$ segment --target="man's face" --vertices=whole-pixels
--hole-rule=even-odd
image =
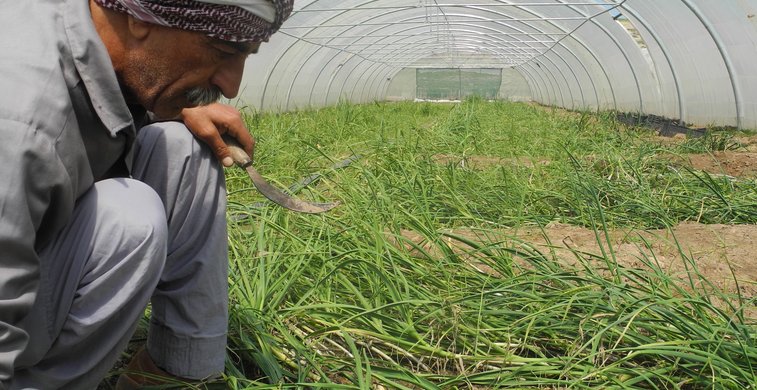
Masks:
[[[258,50],[260,43],[239,43],[217,40],[200,33],[158,26],[151,26],[151,31],[148,37],[138,44],[128,48],[125,53],[125,63],[118,73],[120,81],[125,90],[128,99],[132,100],[164,119],[176,117],[182,109],[210,103],[219,99],[221,94],[229,99],[237,96],[246,58]]]

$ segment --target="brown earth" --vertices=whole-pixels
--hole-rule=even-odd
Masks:
[[[724,151],[722,152],[715,152],[711,154],[693,154],[685,156],[691,166],[695,169],[705,171],[711,174],[721,175],[725,175],[742,178],[753,178],[757,177],[757,152]]]
[[[682,157],[673,159],[680,164],[686,164],[694,169],[704,171],[714,175],[726,175],[741,178],[757,178],[757,152],[741,151],[722,151],[709,154],[689,154]],[[506,166],[531,168],[550,164],[550,160],[523,157],[509,158],[504,158],[488,156],[458,156],[441,154],[433,156],[433,160],[442,165],[453,164],[462,168],[480,170],[498,166]],[[753,148],[757,150],[757,143]]]
[[[734,138],[735,143],[741,146],[737,150],[719,151],[710,153],[698,154],[689,154],[674,158],[674,162],[686,164],[694,169],[704,171],[710,174],[717,175],[726,175],[738,178],[747,179],[751,179],[757,177],[757,135],[751,136],[740,136]],[[673,137],[655,137],[659,142],[667,145],[679,143],[686,140],[686,136],[681,133]]]
[[[450,236],[456,236],[476,242],[537,249],[543,253],[551,253],[556,260],[569,265],[577,265],[579,256],[593,261],[604,258],[603,251],[624,267],[647,268],[643,261],[650,261],[685,285],[694,281],[697,288],[708,288],[707,282],[731,295],[740,292],[742,297],[748,299],[757,296],[757,225],[704,225],[696,223],[684,223],[667,230],[631,231],[617,230],[609,232],[609,237],[597,237],[593,230],[569,225],[555,224],[542,229],[528,228],[488,231],[469,229],[458,229],[439,232],[437,239],[459,253],[469,253],[473,248]],[[749,180],[757,177],[757,136],[743,136],[735,139],[743,147],[738,150],[685,155],[672,161],[715,175],[725,175]],[[435,155],[434,160],[441,164],[453,164],[472,169],[483,169],[494,166],[518,166],[530,168],[540,165],[548,165],[549,161],[523,157],[509,159],[485,156],[471,156]],[[424,256],[423,251],[433,257],[444,255],[437,244],[415,232],[403,231],[400,238],[391,238],[396,244],[400,243],[415,255]],[[478,261],[472,255],[469,264],[482,272],[496,273]],[[669,144],[686,140],[684,135],[671,138],[659,137],[661,143]],[[757,307],[746,307],[750,318],[757,319]],[[697,272],[704,276],[706,282],[697,277]]]
[[[750,136],[744,136],[736,137],[735,139],[746,151],[753,152],[757,152],[757,135]]]
[[[703,154],[690,154],[670,159],[675,163],[687,165],[694,169],[703,171],[715,175],[726,175],[734,177],[748,179],[757,178],[757,136],[742,136],[734,139],[742,146],[738,150],[730,151],[721,151]],[[459,156],[447,154],[437,154],[431,158],[439,164],[453,164],[462,168],[478,170],[499,166],[506,166],[531,168],[550,164],[549,160],[530,157],[521,157],[505,158],[479,155]],[[686,139],[686,135],[680,134],[674,137],[656,137],[660,143],[665,144],[680,143]]]
[[[565,224],[552,224],[542,229],[534,227],[483,231],[465,228],[441,231],[435,242],[413,231],[401,231],[401,238],[389,234],[392,242],[405,248],[415,256],[436,258],[443,255],[440,242],[467,258],[469,265],[484,273],[497,274],[494,270],[476,260],[475,250],[455,237],[461,237],[474,242],[527,250],[536,249],[548,257],[567,265],[577,265],[579,256],[601,268],[604,264],[602,250],[610,257],[614,256],[619,265],[630,268],[649,269],[644,261],[653,263],[684,286],[689,286],[692,281],[697,289],[713,290],[708,282],[720,290],[735,295],[738,290],[744,299],[754,298],[757,294],[757,262],[754,257],[757,252],[757,225],[705,225],[691,222],[680,224],[668,230],[612,230],[606,238],[602,233],[598,238],[593,230]],[[757,321],[757,307],[745,307],[745,315]],[[698,277],[697,273],[701,274],[707,282]],[[526,264],[521,258],[520,265]]]

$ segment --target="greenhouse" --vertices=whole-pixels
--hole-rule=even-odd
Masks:
[[[262,110],[286,110],[334,105],[342,99],[357,103],[398,99],[423,98],[428,85],[423,72],[447,70],[471,74],[495,71],[500,81],[496,99],[527,100],[568,109],[597,109],[644,113],[704,125],[732,126],[751,129],[757,128],[757,91],[754,71],[757,4],[747,0],[707,1],[688,0],[490,1],[445,2],[435,1],[304,1],[296,2],[296,11],[266,48],[248,61],[243,101]]]
[[[757,33],[757,0],[296,0],[291,18],[246,63],[239,96],[228,102],[238,108],[256,141],[254,166],[269,183],[297,201],[333,209],[302,213],[276,205],[257,191],[244,169],[227,168],[230,318],[225,376],[208,384],[222,388],[429,389],[754,389],[757,384]],[[110,383],[122,372],[117,365],[110,373]],[[131,344],[138,345],[144,322]]]

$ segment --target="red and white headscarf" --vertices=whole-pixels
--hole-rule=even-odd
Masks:
[[[112,10],[129,14],[139,20],[149,23],[203,33],[209,36],[223,40],[237,42],[257,42],[267,40],[291,14],[294,0],[94,0],[97,4]]]

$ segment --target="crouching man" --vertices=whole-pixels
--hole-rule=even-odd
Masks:
[[[149,335],[144,349],[135,356],[129,369],[191,380],[211,378],[223,372],[227,329],[227,247],[223,166],[232,164],[221,134],[233,136],[251,153],[254,144],[236,109],[215,102],[222,95],[233,99],[239,90],[245,59],[273,34],[292,11],[292,0],[0,0],[0,257],[0,388],[75,389],[95,388],[123,351],[149,301],[152,305]],[[149,382],[144,376],[131,374],[120,377],[119,388],[137,388]]]

